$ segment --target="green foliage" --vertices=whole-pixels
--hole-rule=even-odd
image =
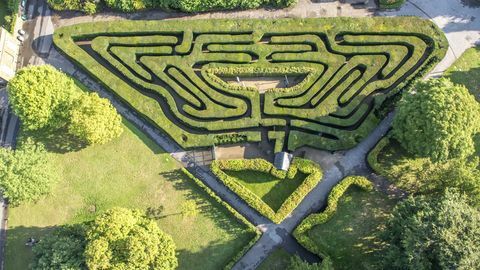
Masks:
[[[392,139],[387,136],[381,140],[369,154],[367,159],[369,164],[375,172],[387,178],[398,187],[406,191],[411,194],[438,194],[442,193],[448,188],[455,188],[469,197],[472,203],[476,205],[480,205],[480,173],[480,162],[478,157],[467,159],[451,159],[445,162],[439,163],[435,163],[427,158],[421,158],[410,155],[403,150],[396,140]]]
[[[474,153],[473,135],[480,130],[480,106],[464,86],[455,85],[447,79],[431,79],[424,82],[419,82],[416,86],[414,91],[406,92],[398,107],[393,124],[393,135],[407,151],[418,156],[429,157],[433,162],[444,161],[453,158],[464,158]]]
[[[315,263],[311,264],[302,260],[298,255],[297,255],[291,257],[287,270],[332,270],[334,269],[332,265],[331,260],[327,257],[323,259],[322,263]]]
[[[215,135],[214,139],[214,143],[219,145],[228,144],[233,144],[237,143],[246,142],[247,140],[247,136],[242,134],[234,133],[230,133],[232,134],[227,134]]]
[[[49,65],[31,66],[21,69],[9,83],[7,87],[13,110],[20,118],[24,127],[29,130],[36,130],[44,128],[55,130],[66,126],[69,133],[88,144],[103,144],[120,135],[122,131],[121,124],[121,118],[108,100],[100,98],[97,94],[80,92],[73,79]]]
[[[72,79],[67,76],[50,65],[44,65],[40,66],[29,66],[21,69],[9,83],[7,88],[12,108],[22,121],[23,126],[28,129],[34,130],[49,126],[57,128],[65,124],[69,104],[74,97],[75,93],[75,85]]]
[[[434,198],[421,196],[408,198],[396,207],[386,227],[384,238],[389,244],[383,259],[384,269],[477,269],[480,264],[480,245],[480,213],[478,209],[471,207],[463,196],[452,192],[446,192],[443,196]]]
[[[92,270],[109,269],[175,269],[178,265],[177,259],[175,255],[175,245],[171,237],[160,230],[155,221],[148,219],[142,215],[140,211],[121,208],[114,208],[98,216],[87,230],[86,235],[87,243],[85,251],[85,258],[88,268]]]
[[[52,232],[43,237],[38,243],[34,245],[32,250],[35,257],[32,269],[37,270],[53,269],[66,270],[80,270],[87,269],[84,256],[83,255],[86,243],[85,238],[85,225],[80,224],[78,225],[68,225],[57,228]]]
[[[379,0],[379,7],[385,9],[393,9],[400,8],[405,2],[405,0]]]
[[[312,161],[304,159],[295,158],[292,163],[291,167],[296,167],[295,172],[300,172],[308,175],[303,181],[281,205],[276,213],[272,208],[253,192],[238,182],[235,177],[230,176],[224,172],[225,170],[234,171],[256,171],[280,176],[284,178],[293,176],[293,171],[289,173],[277,170],[272,164],[265,160],[261,159],[216,160],[211,165],[212,173],[228,187],[238,195],[248,204],[262,214],[276,223],[280,223],[285,217],[293,211],[308,193],[321,181],[322,175],[321,169]],[[286,179],[283,181],[288,181],[291,179]]]
[[[52,186],[56,179],[56,175],[53,171],[52,165],[50,159],[45,150],[43,145],[34,143],[30,138],[16,150],[13,150],[4,148],[0,148],[0,188],[4,197],[8,199],[10,206],[16,206],[25,202],[33,202],[37,200],[41,197],[50,193]]]
[[[57,48],[67,55],[146,120],[163,131],[184,148],[210,146],[215,143],[230,143],[244,138],[249,142],[260,141],[262,132],[268,131],[268,140],[276,140],[275,152],[285,148],[292,150],[305,146],[334,150],[351,148],[367,136],[379,122],[381,115],[378,111],[386,99],[408,88],[442,58],[448,46],[442,32],[428,20],[401,18],[367,18],[363,19],[341,18],[262,20],[137,21],[107,22],[75,25],[57,29],[53,39]],[[304,78],[302,82],[289,88],[266,91],[262,98],[258,91],[227,83],[218,76],[231,76],[239,73],[247,76],[264,76],[270,74],[295,74]],[[75,41],[91,41],[91,47],[108,65],[85,52]],[[168,86],[152,82],[152,74],[159,76]],[[367,74],[355,69],[360,66],[368,66]],[[372,80],[378,72],[387,79]],[[285,135],[286,120],[290,121],[289,133]],[[231,139],[223,139],[222,134],[234,134]],[[221,34],[209,35],[219,29],[223,29]],[[345,42],[333,42],[341,36]],[[271,29],[277,29],[270,40]],[[195,72],[194,67],[201,66],[200,72]],[[386,90],[377,93],[378,88]]]
[[[326,209],[320,213],[315,213],[308,216],[300,223],[294,231],[293,234],[299,243],[312,252],[317,254],[323,258],[329,258],[310,238],[307,232],[315,226],[321,224],[326,223],[336,212],[338,201],[348,188],[354,185],[366,191],[373,191],[373,184],[369,180],[364,177],[358,176],[349,176],[344,179],[333,188],[328,197]]]
[[[122,119],[115,109],[107,99],[100,98],[97,93],[91,93],[87,94],[84,94],[73,103],[70,113],[70,123],[68,127],[69,133],[80,139],[88,144],[103,144],[121,135],[123,131],[122,126]]]

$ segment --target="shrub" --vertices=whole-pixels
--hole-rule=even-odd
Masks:
[[[300,223],[294,231],[293,234],[299,243],[312,252],[324,258],[329,258],[327,254],[324,254],[308,236],[308,231],[314,226],[325,223],[333,216],[337,208],[338,201],[340,198],[350,186],[354,185],[364,190],[369,191],[373,190],[373,184],[369,180],[364,177],[358,176],[349,176],[344,179],[333,188],[328,197],[326,209],[320,213],[315,213],[308,216]]]
[[[13,150],[4,148],[0,148],[0,187],[2,194],[8,201],[11,206],[17,206],[22,203],[27,202],[33,202],[50,193],[52,186],[56,179],[56,174],[54,173],[51,161],[45,150],[43,145],[33,142],[30,138],[23,142],[17,150]]]
[[[480,263],[480,245],[480,211],[476,208],[469,206],[468,201],[464,196],[448,191],[443,196],[437,197],[410,197],[396,206],[385,228],[383,238],[388,243],[386,251],[382,259],[383,269],[476,269]]]
[[[174,269],[179,265],[175,254],[175,245],[171,237],[160,230],[156,222],[146,218],[137,210],[131,210],[123,208],[113,208],[98,216],[89,227],[86,232],[87,243],[85,249],[85,257],[86,263],[89,269],[170,269]]]
[[[295,172],[298,171],[308,175],[300,185],[281,205],[277,212],[273,211],[271,207],[255,194],[242,185],[237,182],[234,177],[228,175],[222,170],[231,170],[235,171],[250,170],[257,171],[265,173],[269,173],[275,176],[278,175],[280,179],[284,179],[288,174],[288,172],[277,170],[272,164],[265,160],[261,159],[218,160],[215,160],[211,165],[212,173],[230,189],[234,192],[253,208],[263,215],[270,219],[275,223],[279,223],[289,214],[293,211],[308,193],[321,181],[322,175],[321,169],[312,161],[298,158],[294,158],[291,167],[296,167]],[[289,173],[292,177],[293,171]]]
[[[474,151],[473,135],[480,130],[480,106],[464,86],[453,84],[449,79],[441,79],[431,79],[425,82],[419,82],[416,86],[414,91],[404,93],[404,97],[400,102],[393,123],[393,135],[407,151],[415,155],[430,158],[433,162],[444,161],[451,158],[463,158],[471,155]]]
[[[405,0],[379,0],[379,7],[385,9],[393,9],[400,8],[405,2]]]
[[[111,140],[120,136],[123,131],[122,126],[122,119],[115,109],[107,99],[100,98],[97,93],[91,93],[87,94],[84,94],[73,103],[70,113],[70,123],[67,130],[73,135],[88,144],[103,144]]]

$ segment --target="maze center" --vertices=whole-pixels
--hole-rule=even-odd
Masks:
[[[88,24],[61,28],[55,34],[54,41],[58,48],[87,70],[110,90],[130,105],[148,120],[163,130],[182,146],[188,148],[238,142],[275,141],[275,152],[296,149],[303,146],[332,150],[352,148],[372,130],[380,119],[382,105],[423,73],[425,68],[439,59],[433,55],[438,42],[432,35],[439,34],[426,21],[418,20],[419,24],[406,32],[395,31],[394,21],[389,31],[373,31],[374,26],[368,24],[375,19],[349,19],[358,24],[354,28],[337,23],[338,18],[304,20],[300,23],[290,24],[293,20],[208,20],[190,24],[183,22],[138,22],[138,28],[123,28],[121,22]]]

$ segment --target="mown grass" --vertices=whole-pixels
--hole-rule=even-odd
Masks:
[[[239,171],[232,171],[226,170],[225,173],[236,178],[238,182],[247,188],[259,197],[275,211],[277,211],[283,203],[291,194],[302,183],[306,176],[306,175],[298,171],[293,179],[280,179],[270,174],[251,170]]]
[[[367,192],[361,190],[354,186],[349,188],[341,198],[340,198],[336,212],[330,220],[323,224],[317,225],[308,231],[308,235],[321,250],[330,256],[336,269],[371,269],[375,263],[376,259],[376,255],[385,246],[378,237],[384,227],[385,222],[396,201],[377,191]]]
[[[289,265],[290,259],[292,255],[287,252],[283,249],[281,248],[277,248],[261,263],[257,269],[258,270],[273,270],[286,269]]]
[[[452,82],[465,85],[480,103],[480,46],[476,46],[478,47],[471,48],[465,51],[456,61],[452,66],[447,69],[444,75],[452,80]]]
[[[211,198],[190,179],[180,172],[178,163],[132,125],[125,121],[123,136],[105,145],[84,148],[70,141],[59,134],[39,134],[22,132],[23,137],[31,135],[46,143],[50,152],[60,179],[52,194],[36,203],[9,209],[9,228],[7,232],[6,269],[27,269],[32,258],[31,249],[24,244],[28,237],[39,238],[51,229],[63,224],[76,223],[90,220],[98,213],[115,206],[123,207],[156,210],[159,227],[173,237],[177,247],[179,262],[179,269],[220,269],[255,236],[244,225],[239,222],[222,206]],[[179,211],[180,205],[188,199],[195,200],[200,209],[200,214],[192,218],[183,218]]]

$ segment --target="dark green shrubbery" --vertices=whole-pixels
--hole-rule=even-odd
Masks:
[[[11,33],[14,33],[15,23],[17,17],[19,2],[19,0],[7,0],[7,14],[9,14],[4,17],[4,24],[5,25],[1,26]],[[6,0],[1,0],[4,1]]]
[[[405,0],[379,0],[379,4],[380,8],[387,9],[393,9],[400,8],[405,2]]]
[[[174,9],[186,12],[200,12],[216,10],[243,9],[252,9],[270,5],[276,7],[286,7],[295,4],[298,0],[250,0],[246,1],[242,0],[47,0],[51,7],[57,10],[79,10],[91,14],[95,13],[101,3],[102,3],[111,8],[125,12],[132,12],[145,9],[153,8]]]
[[[247,136],[242,134],[234,133],[230,133],[232,134],[226,134],[216,135],[214,138],[214,143],[218,145],[229,144],[233,144],[237,143],[246,142],[247,140]]]

